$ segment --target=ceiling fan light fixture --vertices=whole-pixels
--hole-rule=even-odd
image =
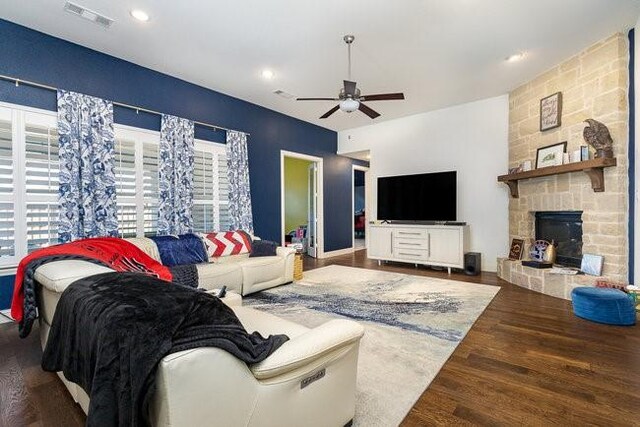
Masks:
[[[359,101],[351,98],[346,98],[340,102],[340,110],[349,113],[353,112],[359,109],[360,103]]]
[[[343,86],[340,90],[338,97],[335,98],[331,97],[297,98],[297,101],[339,101],[338,105],[336,105],[320,117],[320,119],[326,119],[339,110],[348,113],[358,110],[373,120],[381,115],[361,101],[377,101],[400,100],[405,99],[403,93],[388,93],[369,95],[361,95],[361,91],[357,86],[356,82],[351,80],[351,45],[355,38],[353,35],[345,35],[343,39],[347,45],[348,55],[348,79],[343,81]]]

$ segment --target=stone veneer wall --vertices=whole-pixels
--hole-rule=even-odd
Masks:
[[[627,38],[621,34],[615,34],[565,61],[511,92],[509,103],[509,167],[514,167],[526,160],[531,160],[534,168],[537,148],[568,140],[567,151],[570,152],[585,144],[582,135],[586,118],[593,118],[607,125],[614,140],[614,155],[617,159],[617,167],[605,168],[605,192],[594,193],[586,174],[582,172],[519,181],[519,199],[510,198],[509,207],[509,235],[527,240],[534,237],[534,211],[583,210],[583,253],[601,254],[605,257],[603,276],[618,281],[627,281],[629,251],[627,234],[628,216],[628,72],[629,50]],[[559,91],[563,93],[562,127],[544,132],[539,132],[539,99]],[[542,273],[528,271],[521,277],[511,277],[522,273],[517,266],[513,272],[505,272],[504,279],[532,288],[531,277],[543,277]],[[586,278],[580,278],[577,282],[584,284]],[[571,279],[557,279],[564,283]],[[560,295],[564,292],[551,292]]]

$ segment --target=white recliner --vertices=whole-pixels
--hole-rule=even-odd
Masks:
[[[350,422],[355,415],[355,391],[359,343],[364,331],[363,327],[353,321],[337,319],[311,329],[258,310],[239,306],[232,308],[248,332],[258,331],[264,336],[283,333],[289,336],[289,340],[261,363],[249,366],[223,350],[209,347],[183,351],[166,356],[158,365],[156,391],[153,399],[150,417],[154,426],[279,426],[333,426],[340,427]],[[57,261],[38,267],[34,276],[38,284],[41,342],[44,348],[60,295],[72,281],[88,275],[111,270],[81,261]],[[58,373],[74,398],[87,413],[90,398],[82,389]]]
[[[346,320],[332,320],[312,330],[254,309],[239,307],[234,310],[248,331],[257,330],[263,334],[284,333],[291,337],[289,341],[261,363],[249,367],[225,351],[215,348],[204,348],[172,354],[162,360],[158,369],[156,397],[153,401],[153,424],[157,426],[306,426],[310,427],[343,426],[353,419],[355,411],[355,395],[358,349],[363,330],[357,323]]]

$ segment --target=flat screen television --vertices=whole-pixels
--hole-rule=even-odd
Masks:
[[[457,205],[457,171],[452,171],[444,172],[385,177],[378,178],[377,216],[378,220],[397,221],[456,221]]]

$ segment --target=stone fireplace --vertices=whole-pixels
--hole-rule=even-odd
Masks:
[[[519,198],[509,198],[509,237],[523,239],[528,243],[539,237],[553,238],[558,241],[566,263],[575,265],[583,254],[595,254],[604,256],[603,278],[620,282],[627,282],[629,253],[628,228],[628,59],[629,51],[627,38],[621,34],[616,34],[592,46],[511,92],[509,103],[509,168],[515,167],[528,160],[535,163],[537,149],[567,140],[567,152],[571,152],[585,145],[582,135],[586,118],[593,118],[607,125],[614,141],[614,155],[617,159],[617,166],[604,169],[604,192],[594,192],[588,175],[581,171],[523,180],[519,181]],[[519,261],[498,259],[498,275],[509,282],[558,297],[569,299],[572,289],[577,286],[593,286],[598,278],[586,275],[566,276],[522,266]],[[539,131],[540,99],[559,91],[563,93],[562,127],[544,132]],[[555,212],[558,219],[565,221],[563,225],[546,224],[549,212]],[[529,249],[526,244],[523,258],[528,258]],[[573,212],[574,218],[559,216]],[[581,230],[581,240],[577,237]]]
[[[544,240],[555,243],[557,254],[556,263],[562,266],[580,268],[582,257],[582,239],[583,235],[582,224],[582,211],[540,211],[535,213],[535,240]]]

